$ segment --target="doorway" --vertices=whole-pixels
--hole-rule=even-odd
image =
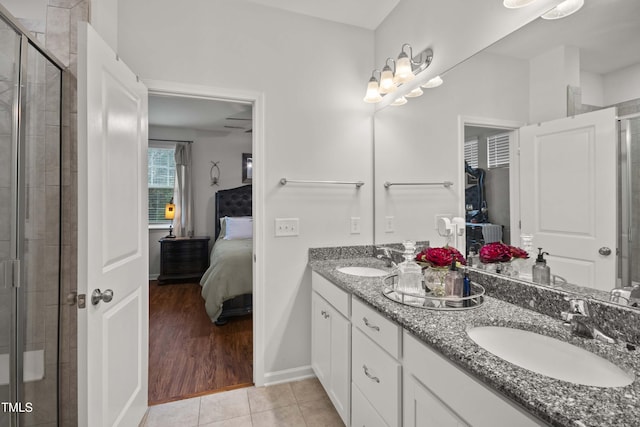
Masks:
[[[164,221],[164,205],[170,201],[165,190],[150,187],[149,268],[150,315],[149,326],[149,405],[188,398],[214,392],[252,385],[255,377],[254,360],[254,322],[251,314],[229,318],[224,326],[215,326],[211,314],[205,307],[206,296],[198,278],[157,282],[165,256],[160,254],[161,241],[169,234],[167,221]],[[155,145],[165,148],[187,143],[192,153],[191,177],[192,211],[190,224],[173,220],[174,230],[192,242],[197,239],[208,238],[208,255],[212,252],[218,235],[215,202],[218,192],[247,186],[246,157],[250,154],[253,180],[259,166],[255,153],[254,122],[255,102],[208,95],[178,93],[150,88],[149,101],[149,125],[150,153]],[[154,209],[158,215],[152,219]],[[174,186],[172,182],[164,186]],[[158,197],[150,197],[157,192]]]
[[[519,238],[512,235],[512,230],[517,230],[518,210],[513,208],[517,206],[518,175],[517,148],[517,129],[523,124],[516,122],[485,118],[460,117],[461,151],[464,155],[463,177],[465,196],[463,204],[466,223],[466,249],[468,254],[470,250],[477,252],[483,244],[500,241],[507,244],[519,244]]]

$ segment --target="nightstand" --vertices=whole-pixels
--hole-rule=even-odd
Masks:
[[[159,241],[161,245],[161,270],[158,279],[158,284],[162,284],[191,281],[198,282],[209,265],[209,237],[205,236],[203,237],[192,237],[164,238]]]

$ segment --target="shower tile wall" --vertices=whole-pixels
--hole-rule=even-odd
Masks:
[[[631,202],[632,204],[632,218],[631,222],[632,226],[631,266],[632,266],[631,277],[632,281],[640,282],[640,118],[636,118],[629,121],[629,127],[631,134],[631,154],[632,188],[633,194]],[[638,112],[640,112],[640,100],[637,100]]]
[[[68,67],[63,76],[62,145],[62,180],[61,184],[62,198],[62,254],[60,324],[60,368],[59,372],[60,422],[61,427],[77,427],[77,307],[64,304],[65,296],[77,289],[77,162],[77,104],[76,100],[77,86],[76,76],[77,66],[77,22],[88,22],[90,0],[49,0],[47,11],[46,38],[45,45],[56,57]]]

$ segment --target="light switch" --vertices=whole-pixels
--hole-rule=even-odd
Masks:
[[[299,235],[299,218],[275,218],[275,236],[278,237],[291,236],[295,236]]]
[[[361,234],[360,217],[351,217],[351,221],[350,226],[351,234]]]
[[[392,233],[395,231],[394,222],[394,216],[386,216],[385,219],[385,232],[388,233]]]

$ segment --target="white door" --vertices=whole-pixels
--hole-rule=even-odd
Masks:
[[[615,286],[616,271],[617,195],[616,191],[617,171],[616,115],[615,107],[576,116],[520,128],[520,200],[521,232],[533,235],[534,246],[549,252],[548,261],[552,273],[561,276],[571,283],[607,290]]]
[[[147,409],[148,379],[148,259],[147,216],[147,89],[88,24],[79,27],[78,80],[78,294],[86,294],[86,308],[78,308],[78,404],[79,426],[103,427],[110,426],[137,426]],[[105,296],[108,289],[113,292],[113,299],[92,302],[91,294],[99,289]]]

